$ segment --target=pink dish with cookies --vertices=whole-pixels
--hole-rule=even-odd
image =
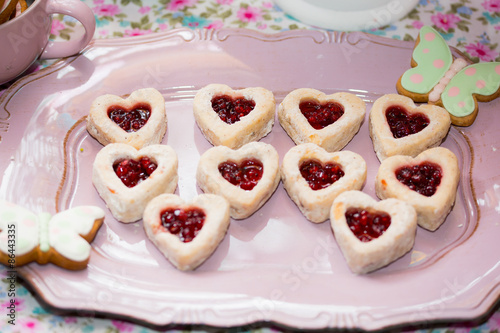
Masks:
[[[212,325],[245,325],[259,310],[256,300],[271,301],[276,307],[263,319],[313,329],[340,327],[371,329],[385,326],[385,320],[363,321],[367,313],[386,318],[388,308],[395,312],[390,324],[404,324],[413,307],[440,298],[443,284],[434,278],[451,279],[467,261],[461,251],[476,251],[491,243],[492,224],[496,213],[483,193],[493,193],[498,177],[488,166],[500,160],[496,153],[495,134],[485,135],[498,107],[498,87],[494,86],[497,64],[488,64],[490,76],[482,78],[482,66],[462,66],[459,52],[450,48],[451,63],[427,59],[439,37],[423,27],[418,43],[406,43],[355,33],[336,39],[324,32],[289,32],[286,39],[272,40],[257,33],[251,36],[230,31],[204,37],[193,34],[192,45],[184,39],[187,29],[160,49],[181,49],[195,57],[195,45],[216,45],[222,52],[206,49],[217,61],[217,72],[213,62],[197,62],[195,73],[181,62],[175,66],[163,60],[164,52],[148,51],[169,74],[160,82],[144,78],[134,83],[121,80],[125,69],[118,69],[109,79],[90,90],[59,103],[61,83],[53,80],[61,65],[37,80],[26,79],[26,89],[11,88],[0,103],[15,121],[20,115],[12,101],[29,106],[43,97],[32,88],[50,80],[44,89],[55,101],[39,108],[33,123],[12,122],[6,135],[2,131],[0,145],[13,145],[14,150],[1,151],[0,169],[10,174],[0,186],[1,196],[53,231],[63,218],[77,221],[73,214],[62,215],[83,206],[90,213],[85,229],[67,232],[89,248],[89,257],[71,257],[71,265],[59,257],[56,240],[48,251],[45,240],[34,240],[36,251],[20,252],[20,272],[50,304],[61,303],[60,290],[71,290],[66,307],[98,295],[72,289],[71,283],[86,285],[87,290],[104,291],[111,275],[119,287],[104,312],[129,316],[157,325],[179,323],[184,316],[175,312],[180,301],[186,302],[182,314],[195,314],[201,323]],[[313,315],[339,316],[338,302],[329,296],[334,294],[354,311],[355,325],[307,319],[303,314],[306,304]],[[443,69],[434,92],[413,93],[407,82],[426,82],[426,62]],[[281,62],[265,60],[299,45],[313,54],[321,54],[309,66],[301,52]],[[140,302],[162,302],[161,314],[171,311],[173,317],[155,316],[127,300],[134,294]],[[161,42],[154,42],[122,46],[127,63],[144,63],[136,52]],[[426,291],[401,300],[397,295],[407,291],[407,281],[417,280],[429,286]],[[103,41],[86,51],[92,61],[113,61],[102,56],[112,49]],[[472,90],[472,111],[456,112],[456,107],[469,110],[468,97],[455,103],[455,85],[462,91]],[[60,149],[45,149],[29,164],[25,157],[34,145],[49,147],[60,142]],[[359,46],[362,41],[366,50],[346,56],[340,46]],[[381,288],[388,295],[382,299],[370,296],[370,289],[386,280]],[[454,296],[450,304],[487,295],[476,293]],[[258,51],[252,56],[239,53],[243,41]],[[362,303],[345,293],[347,287],[367,297]],[[1,248],[0,262],[8,266],[8,248]],[[1,204],[0,217],[10,215],[11,204]],[[224,315],[227,305],[242,312],[237,316]],[[465,76],[475,79],[474,90],[462,82]],[[487,291],[490,280],[486,272],[479,280]],[[489,258],[483,258],[485,271],[490,272]],[[35,98],[21,100],[29,89]],[[203,311],[214,308],[212,318]],[[452,306],[443,313],[455,313]],[[71,66],[79,66],[78,56]],[[232,62],[233,56],[245,61]],[[39,126],[42,118],[49,124]]]

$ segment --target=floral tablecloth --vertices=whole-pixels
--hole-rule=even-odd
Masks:
[[[235,27],[253,29],[268,33],[272,33],[295,29],[310,29],[314,27],[296,21],[285,13],[271,1],[257,0],[240,1],[236,0],[161,0],[157,1],[139,0],[84,0],[95,13],[97,26],[94,38],[113,38],[149,34],[179,27],[218,29],[224,27]],[[432,25],[440,31],[449,44],[464,52],[474,61],[500,61],[500,0],[421,0],[416,8],[400,21],[382,28],[368,32],[381,36],[404,40],[414,40],[420,28],[424,25]],[[54,38],[69,39],[74,32],[75,22],[71,17],[58,17],[54,20],[52,32]]]
[[[154,33],[180,27],[188,27],[194,29],[217,29],[225,27],[235,27],[252,29],[268,33],[272,33],[294,29],[316,29],[294,19],[285,13],[270,0],[83,0],[95,13],[97,25],[94,38],[117,38]],[[368,32],[374,34],[402,40],[415,40],[421,26],[430,25],[439,30],[449,44],[454,46],[466,54],[474,61],[500,61],[500,0],[420,0],[416,8],[405,17],[396,23]],[[41,305],[21,282],[15,282],[17,318],[15,326],[8,324],[9,288],[13,288],[7,277],[7,270],[2,267],[0,273],[2,280],[0,284],[0,299],[1,307],[0,332],[151,332],[155,330],[132,323],[119,320],[102,318],[54,315]],[[500,310],[492,312],[484,321],[477,323],[463,323],[433,327],[432,330],[444,332],[498,332],[500,328]],[[54,16],[51,34],[53,39],[72,39],[78,32],[79,25],[72,17]],[[234,328],[229,331],[237,331],[268,332],[281,330],[269,328],[254,328],[238,329]],[[188,327],[168,330],[169,331],[190,331]],[[49,62],[39,62],[40,67],[46,66]],[[0,87],[0,90],[7,88],[8,84]],[[430,328],[416,330],[427,332]]]

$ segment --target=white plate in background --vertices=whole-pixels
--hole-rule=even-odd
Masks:
[[[409,13],[417,4],[419,0],[351,0],[347,1],[341,0],[275,0],[275,2],[282,10],[296,19],[303,22],[320,28],[344,31],[354,31],[375,29],[392,23],[400,19]]]

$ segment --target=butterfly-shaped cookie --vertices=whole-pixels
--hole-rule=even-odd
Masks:
[[[411,97],[415,102],[427,102],[442,106],[449,112],[454,125],[463,126],[469,126],[474,122],[478,111],[478,101],[483,102],[489,101],[500,96],[500,62],[477,63],[469,65],[465,59],[459,58],[454,59],[450,50],[443,37],[430,26],[423,26],[420,31],[413,53],[411,62],[412,68],[406,71],[400,78],[397,84],[398,93]]]
[[[91,247],[89,243],[93,240],[103,221],[105,213],[102,209],[92,206],[80,206],[63,211],[52,216],[48,213],[36,214],[20,206],[0,200],[0,263],[12,268],[35,261],[40,264],[51,262],[61,267],[72,270],[85,269],[89,260]]]

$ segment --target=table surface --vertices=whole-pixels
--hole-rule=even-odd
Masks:
[[[97,25],[94,38],[118,38],[155,33],[181,27],[196,29],[245,28],[268,33],[273,33],[295,29],[316,29],[315,27],[299,22],[285,13],[271,1],[259,0],[128,0],[83,0],[95,13]],[[416,8],[399,21],[376,30],[367,31],[373,34],[401,40],[415,40],[421,26],[430,25],[439,30],[450,45],[454,46],[467,55],[474,61],[500,61],[500,0],[420,0]],[[9,302],[6,276],[7,270],[2,267],[0,273],[2,280],[0,284],[0,300],[3,317],[0,321],[0,332],[155,332],[156,330],[133,323],[114,319],[72,316],[61,316],[53,313],[37,300],[31,292],[20,282],[16,283],[16,299],[17,317],[15,326],[7,323],[6,308]],[[468,331],[495,332],[500,331],[500,310],[496,310],[478,322],[445,324],[429,327],[409,328],[410,331],[436,330],[444,332],[464,332]],[[71,17],[56,15],[53,20],[51,35],[53,40],[68,40],[77,36],[80,31],[78,23]],[[231,331],[272,332],[281,330],[277,328],[260,327],[233,328]],[[164,330],[169,332],[188,331],[203,331],[199,328],[180,327]],[[37,62],[38,68],[47,66],[51,61]],[[0,91],[8,88],[9,84],[0,86]]]

